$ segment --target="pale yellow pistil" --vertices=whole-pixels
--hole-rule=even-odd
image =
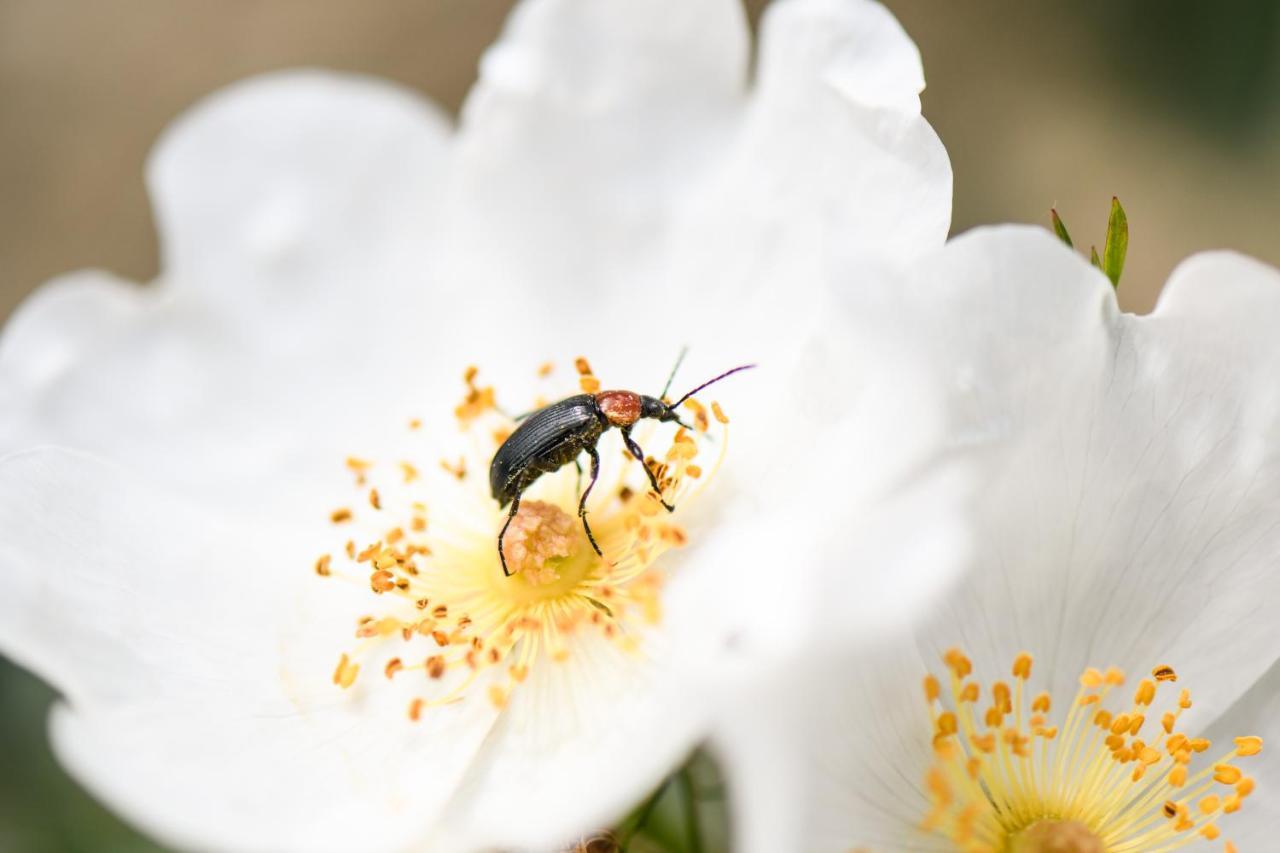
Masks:
[[[972,676],[971,662],[961,651],[952,649],[943,658],[949,673],[947,689],[931,674],[923,683],[933,722],[936,763],[925,778],[931,806],[922,827],[949,838],[959,850],[999,853],[1132,853],[1173,850],[1198,841],[1218,840],[1220,819],[1240,809],[1255,783],[1230,761],[1260,752],[1260,737],[1236,737],[1234,748],[1211,762],[1197,757],[1211,749],[1211,742],[1177,731],[1178,718],[1192,703],[1186,689],[1158,717],[1152,709],[1160,684],[1177,680],[1170,666],[1155,667],[1151,678],[1141,680],[1128,707],[1110,711],[1125,680],[1119,669],[1087,669],[1061,726],[1051,724],[1052,700],[1048,693],[1029,694],[1032,656],[1021,653],[1012,664],[1012,682],[995,681],[986,692]]]
[[[477,475],[507,435],[510,423],[495,412],[493,390],[475,386],[475,371],[467,371],[468,395],[456,414],[478,443],[474,459],[448,463],[452,495],[437,494],[429,525],[426,503],[419,492],[421,467],[403,461],[392,469],[401,482],[381,491],[367,488],[381,468],[360,458],[347,461],[376,519],[396,518],[373,529],[371,542],[347,541],[344,557],[326,554],[315,564],[316,573],[361,583],[377,603],[377,615],[361,616],[356,626],[357,647],[342,655],[332,680],[343,689],[356,684],[362,664],[379,666],[387,679],[420,678],[420,695],[410,701],[408,715],[414,720],[432,706],[461,701],[477,690],[500,708],[536,664],[569,662],[583,634],[600,636],[625,653],[639,653],[643,629],[660,622],[663,575],[656,563],[665,550],[685,544],[686,535],[650,489],[637,461],[613,455],[612,486],[603,476],[589,503],[591,527],[605,556],[598,556],[587,540],[577,513],[578,479],[572,466],[542,478],[523,500],[503,542],[511,576],[503,574],[497,550],[497,534],[506,518]],[[694,461],[700,451],[693,435],[682,429],[676,432],[661,462],[649,459],[666,501],[682,509],[707,478]],[[358,525],[369,512],[344,508],[331,516],[336,525]],[[691,400],[698,429],[707,429],[706,410]],[[722,429],[719,451],[722,459],[728,436]],[[394,494],[406,494],[407,506],[398,507]],[[723,426],[728,421],[715,406],[716,420]]]

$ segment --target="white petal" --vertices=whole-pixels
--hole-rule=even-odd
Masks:
[[[395,87],[362,78],[294,71],[253,79],[216,94],[176,122],[157,147],[149,168],[166,257],[161,285],[138,293],[127,308],[103,313],[92,334],[80,333],[88,315],[102,308],[104,288],[40,295],[7,328],[4,361],[24,377],[20,388],[0,374],[0,392],[8,396],[0,450],[46,441],[100,451],[178,484],[219,491],[232,506],[248,499],[245,483],[291,485],[297,494],[315,486],[314,470],[357,449],[342,444],[417,414],[423,400],[438,399],[466,361],[449,370],[416,370],[450,348],[449,336],[433,334],[432,318],[450,313],[451,305],[422,285],[428,224],[438,200],[446,128],[430,106]]]
[[[429,715],[417,726],[406,720],[404,692],[391,689],[340,691],[328,681],[348,624],[332,622],[325,608],[301,610],[326,583],[311,576],[292,545],[276,528],[264,539],[250,529],[229,526],[100,462],[61,451],[43,450],[9,457],[0,467],[0,647],[56,686],[68,701],[54,717],[53,734],[58,757],[93,791],[130,820],[167,842],[187,847],[254,850],[396,849],[425,838],[487,733],[494,717],[488,706]]]
[[[348,310],[369,310],[364,291],[388,285],[386,267],[427,227],[438,192],[447,128],[439,113],[425,101],[398,87],[369,78],[312,71],[267,74],[224,89],[199,104],[170,126],[152,154],[147,171],[161,236],[164,280],[177,291],[192,291],[211,304],[234,307],[244,324],[252,321],[247,309],[286,308],[294,325],[338,298]]]
[[[815,643],[851,642],[910,619],[948,587],[950,576],[964,563],[968,549],[965,522],[973,487],[966,460],[945,453],[956,423],[946,405],[948,388],[931,359],[929,331],[902,323],[902,314],[882,308],[878,287],[842,286],[848,278],[836,278],[792,311],[798,322],[783,335],[774,330],[769,361],[714,394],[728,396],[730,450],[717,512],[704,541],[694,540],[718,577],[708,594],[724,589],[740,599],[717,616],[727,621],[722,630],[777,656]]]
[[[949,599],[948,611],[930,634],[937,649],[960,644],[985,665],[1003,670],[1020,649],[1036,654],[1040,674],[1054,690],[1065,690],[1084,666],[1116,664],[1135,677],[1160,663],[1175,666],[1196,695],[1195,717],[1202,724],[1232,702],[1280,653],[1280,626],[1256,605],[1280,595],[1280,577],[1272,569],[1280,555],[1280,528],[1273,520],[1280,493],[1274,438],[1280,428],[1280,391],[1272,381],[1280,367],[1280,342],[1271,331],[1280,320],[1280,274],[1226,254],[1195,259],[1176,271],[1158,310],[1148,318],[1119,314],[1105,278],[1042,231],[1005,228],[961,238],[922,271],[915,288],[936,298],[942,317],[971,317],[945,345],[959,391],[1010,444],[1010,452],[992,459],[995,481],[984,496],[979,550],[970,584]],[[1253,654],[1236,654],[1241,635],[1250,636]]]
[[[644,309],[635,303],[668,223],[670,209],[718,156],[740,103],[745,82],[748,36],[742,8],[736,0],[632,0],[604,5],[585,0],[531,0],[516,8],[499,42],[483,57],[480,79],[464,106],[446,236],[452,254],[441,278],[455,286],[490,294],[517,317],[530,304],[557,328],[590,330],[605,318],[617,323],[625,318],[599,308],[602,297],[625,295],[632,308]],[[517,324],[509,333],[528,333]]]
[[[851,101],[872,108],[881,108],[907,114],[920,112],[919,94],[926,86],[918,50],[892,14],[882,6],[869,0],[784,0],[767,8],[761,52],[761,88],[769,97],[804,97],[809,93],[786,91],[790,86],[802,90],[825,84],[833,87]]]
[[[1000,228],[961,237],[896,285],[850,292],[866,327],[915,351],[950,397],[943,421],[953,447],[984,467],[971,568],[923,625],[918,643],[852,665],[833,650],[829,670],[795,675],[799,699],[747,702],[755,716],[736,724],[751,736],[721,736],[755,833],[785,847],[840,849],[866,842],[889,849],[930,849],[914,830],[928,805],[919,788],[930,759],[918,681],[949,645],[971,653],[982,680],[1004,676],[1015,654],[1025,649],[1037,656],[1031,687],[1072,695],[1074,679],[1085,665],[1120,665],[1136,679],[1158,664],[1173,664],[1195,699],[1189,728],[1204,726],[1250,688],[1280,658],[1280,631],[1265,604],[1280,596],[1280,526],[1274,522],[1280,494],[1274,438],[1280,431],[1280,338],[1280,273],[1234,255],[1199,255],[1175,271],[1158,310],[1146,318],[1120,314],[1108,280],[1040,229]],[[812,762],[797,772],[791,811],[775,814],[757,774],[778,760],[758,744],[772,738]],[[1254,733],[1237,711],[1224,718],[1217,735]],[[1264,690],[1259,721],[1273,708],[1274,686]],[[803,843],[788,844],[800,827],[818,834]]]
[[[944,148],[919,112],[918,93],[923,83],[917,50],[885,9],[876,3],[793,0],[769,7],[762,25],[759,79],[750,107],[722,164],[688,206],[678,226],[680,268],[671,274],[674,304],[687,304],[689,294],[698,294],[698,307],[714,317],[714,309],[754,301],[750,309],[785,325],[790,305],[802,300],[827,273],[833,258],[879,253],[882,263],[899,264],[940,247],[950,222],[951,170]],[[865,274],[840,284],[860,286]]]
[[[87,270],[62,276],[47,283],[21,304],[6,323],[0,341],[0,382],[14,390],[36,388],[51,381],[69,369],[74,369],[81,358],[125,333],[147,304],[146,291],[105,272]]]
[[[856,654],[833,650],[798,661],[785,669],[764,671],[755,684],[726,698],[737,706],[714,737],[729,776],[736,837],[742,840],[742,850],[846,851],[866,846],[878,850],[947,850],[951,847],[917,830],[927,808],[921,768],[930,760],[930,725],[917,680],[903,675],[920,669],[921,661],[911,642],[890,632],[864,643]]]
[[[587,638],[573,646],[571,659],[563,663],[545,661],[513,695],[513,701],[474,767],[475,772],[447,813],[451,834],[458,833],[476,848],[559,849],[617,822],[691,753],[707,729],[708,696],[687,690],[675,673],[689,647],[668,636],[647,644],[643,659],[627,656],[606,641]]]

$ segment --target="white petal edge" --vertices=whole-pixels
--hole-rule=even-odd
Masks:
[[[650,268],[669,224],[670,211],[719,157],[730,125],[740,110],[745,82],[749,39],[743,10],[738,0],[631,0],[603,5],[586,0],[531,0],[516,7],[499,41],[483,56],[480,78],[464,106],[453,170],[445,237],[450,252],[438,273],[441,280],[469,291],[491,293],[518,316],[531,306],[557,306],[548,320],[554,328],[585,329],[599,316],[620,317],[636,293],[651,287]]]
[[[246,303],[262,308],[285,302],[294,310],[305,310],[335,287],[345,294],[385,277],[382,264],[428,227],[439,188],[449,135],[448,123],[437,109],[414,93],[395,85],[359,75],[304,70],[271,73],[239,82],[208,97],[169,126],[151,154],[146,171],[161,238],[163,280],[176,290],[189,291],[214,305]]]
[[[874,257],[876,265],[902,265],[938,249],[946,238],[951,218],[952,175],[945,149],[919,110],[918,94],[922,81],[917,50],[881,5],[862,1],[794,0],[770,6],[762,23],[758,80],[743,118],[721,163],[681,210],[673,234],[671,255],[658,277],[668,284],[669,302],[712,315],[726,304],[743,305],[749,316],[786,324],[792,303],[805,298],[828,273],[832,264],[848,266],[848,259]],[[838,279],[842,287],[857,287],[869,275]]]
[[[146,290],[103,271],[84,270],[57,277],[40,288],[21,304],[7,320],[0,336],[0,381],[9,387],[23,389],[40,387],[72,367],[89,351],[127,330],[146,305]]]
[[[766,8],[760,61],[762,86],[825,83],[835,88],[849,100],[871,108],[882,108],[905,113],[918,113],[925,80],[919,51],[897,20],[885,7],[871,0],[781,0]]]

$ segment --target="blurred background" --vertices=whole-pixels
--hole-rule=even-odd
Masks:
[[[1187,253],[1228,246],[1280,266],[1280,145],[1280,4],[1270,0],[1170,0],[1157,4],[1088,0],[1033,4],[1020,0],[888,0],[923,53],[928,84],[923,108],[950,152],[956,177],[953,234],[983,223],[1011,221],[1047,224],[1049,207],[1057,205],[1078,245],[1102,244],[1110,197],[1118,194],[1128,211],[1132,242],[1119,299],[1129,311],[1149,311],[1170,271]],[[0,321],[44,279],[77,267],[101,267],[143,282],[156,275],[156,243],[141,174],[148,147],[168,122],[200,96],[248,74],[307,64],[370,73],[408,83],[455,112],[472,82],[480,52],[494,39],[511,4],[503,0],[227,0],[197,4],[155,0],[0,0]],[[0,659],[0,851],[138,851],[155,849],[98,807],[58,770],[45,743],[44,714],[53,696],[45,686]],[[753,22],[765,3],[749,0]]]

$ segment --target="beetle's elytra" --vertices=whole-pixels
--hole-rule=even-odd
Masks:
[[[674,422],[686,427],[675,410],[692,395],[712,384],[756,365],[743,365],[728,371],[698,386],[670,405],[659,398],[622,390],[603,391],[593,394],[579,394],[549,405],[530,414],[499,448],[491,462],[490,481],[492,495],[501,507],[512,506],[498,538],[498,550],[504,573],[510,575],[503,549],[503,539],[519,508],[521,495],[539,478],[577,460],[584,451],[591,459],[591,480],[580,496],[578,512],[588,539],[597,554],[603,555],[586,519],[586,501],[598,478],[600,462],[597,444],[604,432],[613,427],[619,428],[627,449],[643,466],[653,489],[668,512],[675,510],[662,499],[656,477],[646,464],[644,452],[631,436],[631,428],[641,419]]]

